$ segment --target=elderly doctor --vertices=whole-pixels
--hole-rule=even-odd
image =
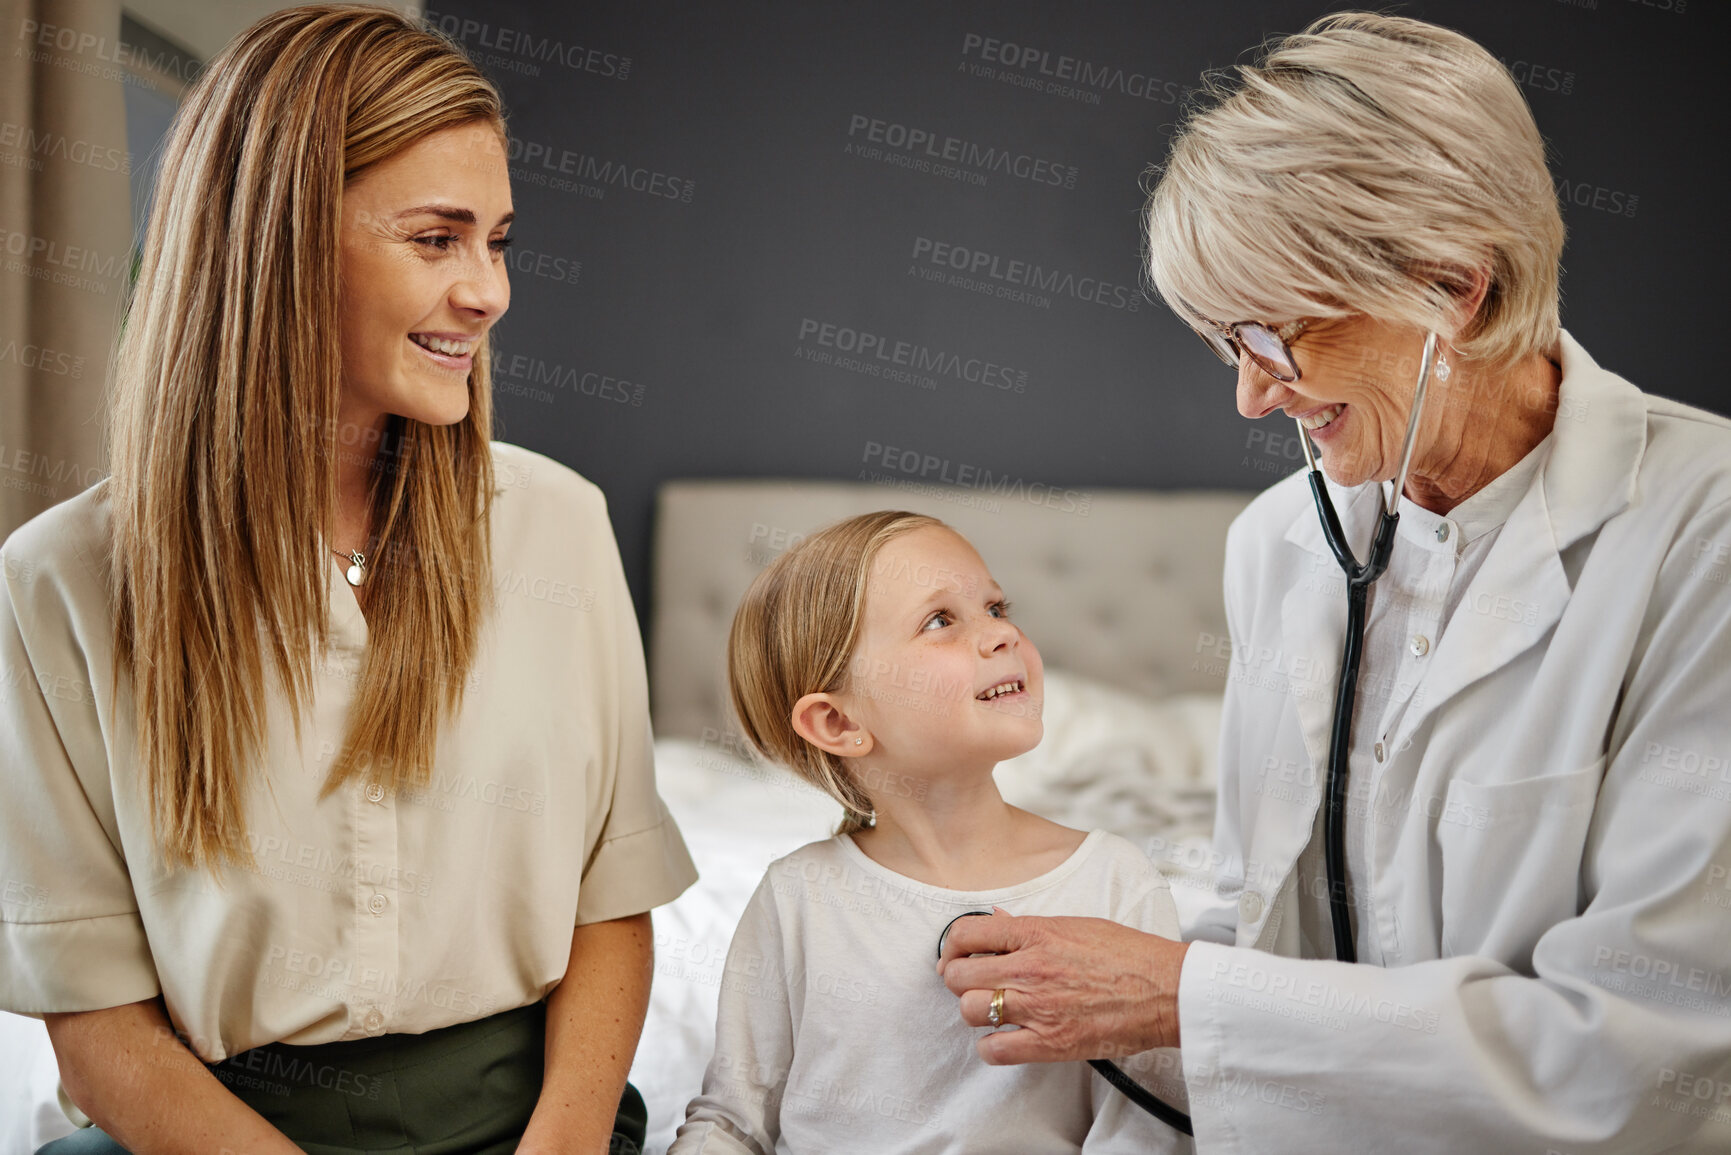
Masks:
[[[1186,942],[1175,943],[1093,919],[977,918],[957,925],[940,966],[967,1022],[983,1026],[996,990],[1007,1024],[978,1043],[986,1062],[1076,1059],[1176,1046],[1167,1091],[1187,1091],[1199,1151],[1569,1152],[1731,1151],[1731,422],[1645,392],[1598,365],[1558,323],[1558,264],[1564,232],[1536,125],[1508,73],[1472,40],[1415,20],[1345,13],[1283,41],[1182,127],[1149,206],[1150,270],[1165,301],[1237,368],[1237,405],[1245,417],[1292,416],[1314,444],[1348,544],[1362,563],[1401,468],[1420,377],[1426,380],[1386,572],[1369,590],[1363,650],[1343,758],[1338,935],[1324,847],[1333,716],[1348,625],[1347,582],[1323,531],[1306,470],[1262,493],[1231,528],[1225,566],[1232,655],[1226,696],[1211,884],[1178,889]]]

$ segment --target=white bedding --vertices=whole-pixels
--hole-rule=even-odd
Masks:
[[[74,1129],[57,1102],[58,1071],[44,1025],[37,1019],[0,1012],[0,1153],[7,1155],[29,1155],[39,1146]]]
[[[630,1076],[649,1104],[649,1153],[663,1153],[700,1082],[712,1048],[717,992],[728,943],[740,913],[770,861],[831,832],[840,812],[835,804],[782,771],[743,760],[726,744],[661,738],[656,744],[658,787],[678,822],[702,876],[679,900],[655,912],[656,975],[644,1034]],[[1104,828],[1137,841],[1169,875],[1178,863],[1205,862],[1212,820],[1220,696],[1189,695],[1154,701],[1048,668],[1044,740],[1036,750],[1000,765],[996,776],[1008,801],[1081,829]],[[25,1155],[70,1128],[56,1101],[57,1072],[44,1028],[35,1020],[0,1013],[0,1155]]]

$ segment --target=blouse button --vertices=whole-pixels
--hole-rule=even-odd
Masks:
[[[384,798],[384,790],[381,784],[377,783],[371,783],[366,788],[365,795],[368,800],[375,803],[379,803]]]
[[[1245,891],[1239,901],[1240,914],[1243,921],[1248,922],[1255,922],[1261,914],[1263,909],[1263,901],[1260,895],[1252,891]]]
[[[363,1028],[371,1035],[377,1035],[383,1032],[384,1016],[376,1007],[368,1009],[362,1021]]]
[[[1379,741],[1374,745],[1374,757],[1379,764],[1385,760],[1386,754],[1384,743]]]
[[[1416,657],[1422,657],[1427,654],[1430,647],[1430,641],[1423,635],[1414,635],[1410,643],[1410,651]]]
[[[1436,539],[1439,543],[1448,541],[1450,533],[1450,528],[1448,522],[1443,522],[1437,526],[1435,533]]]
[[[387,901],[384,895],[375,893],[368,903],[368,908],[374,915],[382,915],[386,908]]]

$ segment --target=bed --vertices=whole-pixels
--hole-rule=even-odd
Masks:
[[[806,533],[852,513],[896,507],[939,516],[971,540],[1017,607],[1017,619],[1042,654],[1048,672],[1044,739],[1037,749],[999,766],[998,781],[1008,800],[1079,828],[1104,827],[1139,842],[1179,889],[1207,885],[1216,741],[1228,649],[1220,588],[1225,528],[1254,494],[1239,492],[1060,491],[1037,487],[991,490],[843,482],[732,480],[669,482],[659,494],[654,545],[649,653],[659,786],[703,875],[684,896],[655,915],[656,975],[644,1035],[630,1075],[649,1105],[649,1153],[663,1153],[698,1086],[711,1049],[718,989],[732,928],[769,861],[831,832],[840,808],[781,770],[752,760],[728,718],[722,656],[733,610],[753,575]],[[0,1155],[25,1152],[70,1129],[56,1101],[57,1075],[45,1032],[38,1021],[0,1013]]]

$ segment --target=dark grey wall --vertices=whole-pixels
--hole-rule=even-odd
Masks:
[[[770,475],[843,479],[886,470],[880,445],[915,451],[939,476],[1012,475],[1033,495],[1119,486],[1260,488],[1292,469],[1298,449],[1281,418],[1250,425],[1234,412],[1231,374],[1164,310],[1139,295],[1140,174],[1163,156],[1182,93],[1207,68],[1230,64],[1266,35],[1294,31],[1331,6],[1271,0],[1141,3],[898,3],[638,4],[601,0],[575,5],[447,0],[428,16],[462,41],[501,86],[510,107],[517,223],[512,310],[499,329],[499,435],[567,462],[605,488],[640,611],[645,608],[653,491],[669,477]],[[1728,5],[1706,0],[1432,0],[1399,9],[1472,34],[1515,70],[1550,143],[1567,222],[1564,323],[1599,360],[1649,390],[1731,413],[1731,393],[1705,340],[1727,328],[1727,231],[1717,157],[1727,125],[1722,63]],[[930,259],[944,243],[986,263],[969,285]],[[1055,289],[1001,297],[1024,275],[1013,261],[1061,274]],[[1105,79],[1041,89],[1067,56]],[[879,374],[886,356],[938,364],[909,381]],[[1022,69],[983,60],[985,40],[1017,45]],[[864,370],[842,363],[844,343],[871,339]],[[976,162],[942,169],[946,137]],[[990,166],[1006,154],[1026,175]]]

